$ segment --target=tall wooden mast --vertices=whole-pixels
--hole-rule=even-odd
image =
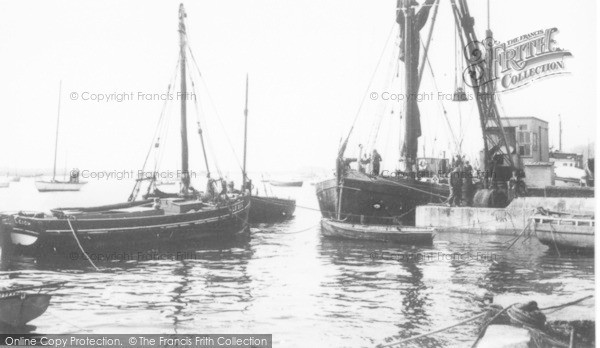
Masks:
[[[243,165],[243,177],[242,192],[244,192],[246,188],[247,176],[246,166],[247,156],[247,134],[248,112],[248,103],[249,81],[248,74],[246,77],[246,84],[245,103],[244,116],[245,120],[244,125],[244,142]]]
[[[415,85],[414,66],[413,68],[415,48],[417,51],[420,47],[413,47],[414,42],[413,37],[415,11],[410,0],[404,0],[400,10],[405,12],[404,35],[403,39],[404,47],[405,87],[405,91],[407,99],[411,98],[413,93],[416,93]],[[403,143],[401,146],[401,153],[403,157],[405,165],[405,171],[409,173],[413,170],[413,162],[416,156],[418,136],[414,131],[415,112],[413,103],[408,100],[404,103],[403,132]]]
[[[59,84],[59,89],[58,110],[56,127],[55,140],[54,157],[53,172],[53,176],[52,181],[55,181],[56,177],[57,152],[59,133],[60,116],[61,102],[62,80],[61,80]]]
[[[420,31],[424,26],[427,21],[431,7],[433,7],[437,0],[426,0],[416,12],[417,3],[413,0],[398,0],[397,15],[396,20],[400,27],[401,40],[400,49],[400,60],[404,61],[405,81],[404,79],[406,99],[404,103],[404,113],[402,116],[402,130],[401,139],[403,139],[400,148],[400,153],[405,165],[405,172],[411,174],[416,161],[418,149],[418,140],[421,135],[420,114],[416,99],[419,89],[419,82],[420,36]]]
[[[187,94],[186,77],[187,79],[186,70],[186,33],[185,22],[184,22],[186,15],[183,4],[180,4],[179,13],[179,24],[180,46],[180,71],[181,89],[179,97],[181,98],[181,167],[181,182],[182,184],[181,193],[186,194],[189,188],[190,182],[188,163],[188,157],[187,124],[186,110]]]

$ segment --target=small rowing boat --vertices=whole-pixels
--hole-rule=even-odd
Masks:
[[[59,283],[53,283],[36,286],[24,287],[4,290],[0,291],[0,323],[13,327],[21,327],[40,316],[47,310],[52,296],[48,292],[56,289],[66,283],[64,281]],[[38,290],[33,294],[26,291]],[[47,292],[42,293],[45,289]]]
[[[540,242],[549,246],[556,246],[557,248],[572,249],[594,249],[595,227],[595,220],[593,215],[581,215],[540,210],[540,212],[531,217],[535,234]]]
[[[284,181],[270,180],[269,183],[270,185],[280,187],[302,187],[303,185],[303,181]]]
[[[432,244],[434,236],[434,228],[411,227],[395,225],[367,225],[342,222],[330,219],[322,219],[321,223],[323,235],[327,237],[338,238],[379,241],[413,245],[416,244]]]

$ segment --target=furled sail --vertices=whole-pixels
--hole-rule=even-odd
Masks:
[[[420,36],[419,32],[424,26],[427,21],[429,14],[431,8],[436,0],[426,0],[416,14],[414,9],[420,5],[414,0],[398,0],[397,7],[397,16],[396,20],[399,25],[401,42],[399,59],[405,63],[406,94],[406,98],[403,142],[401,146],[401,157],[411,159],[407,165],[407,170],[410,171],[410,165],[415,161],[418,148],[418,139],[421,135],[420,114],[416,97],[419,88],[418,75],[420,44]]]

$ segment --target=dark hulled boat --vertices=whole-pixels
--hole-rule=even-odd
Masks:
[[[362,151],[356,159],[346,158],[345,153],[354,125],[339,148],[337,157],[335,178],[317,183],[316,192],[323,217],[355,223],[413,225],[415,220],[415,208],[422,204],[446,202],[450,192],[448,185],[440,184],[438,180],[422,179],[418,168],[417,150],[421,129],[420,113],[417,98],[428,49],[439,0],[426,0],[419,6],[415,0],[397,0],[396,18],[400,31],[399,57],[402,73],[403,83],[401,94],[407,96],[402,102],[403,109],[400,113],[400,161],[402,168],[388,175],[368,175],[361,171],[350,168],[350,163],[357,161],[360,170],[363,160]],[[514,166],[511,150],[508,146],[495,101],[493,83],[481,83],[475,71],[489,73],[491,64],[477,56],[478,50],[464,50],[465,58],[469,65],[468,72],[478,108],[483,138],[483,171],[486,177],[481,179],[483,188],[474,195],[475,204],[479,206],[502,206],[507,204],[501,183],[506,183]],[[473,28],[474,19],[470,16],[466,0],[451,0],[455,22],[462,47],[478,41]],[[420,30],[426,25],[431,8],[435,8],[427,42],[422,44]],[[492,35],[489,29],[486,34],[490,40]],[[420,47],[424,47],[424,54],[420,54]],[[457,101],[465,100],[458,97]],[[491,59],[489,54],[485,59]]]
[[[49,288],[51,290],[58,288],[65,283],[51,283],[46,285],[22,287],[4,290],[0,290],[0,323],[13,328],[19,328],[24,326],[29,322],[42,315],[48,308],[52,296],[48,292]]]
[[[246,91],[244,115],[244,144],[243,167],[243,182],[242,186],[243,190],[247,191],[250,196],[251,207],[249,214],[249,222],[254,223],[266,223],[279,222],[291,218],[294,213],[296,205],[295,200],[289,199],[284,199],[275,197],[252,195],[252,182],[248,179],[246,165],[247,161],[248,119],[248,104],[249,80],[247,75],[246,82]]]
[[[159,242],[195,240],[213,236],[226,236],[246,230],[250,201],[249,197],[243,193],[228,193],[220,189],[223,179],[211,179],[201,128],[198,128],[208,176],[207,192],[198,192],[191,186],[188,164],[187,120],[186,111],[187,98],[181,98],[181,186],[178,194],[165,194],[156,188],[156,177],[141,178],[137,180],[128,202],[106,206],[79,208],[60,208],[52,210],[52,214],[38,213],[20,213],[12,216],[10,240],[19,250],[44,254],[77,250],[84,251],[103,249],[119,250],[124,245],[138,245]],[[187,43],[184,7],[180,5],[179,13],[180,53],[179,61],[181,88],[180,95],[187,95],[186,55]],[[160,122],[165,122],[162,114],[153,143],[146,158],[147,159],[152,151],[160,148],[159,143],[162,135],[158,130],[167,128]],[[146,179],[150,181],[144,200],[136,201],[142,184]],[[146,162],[142,171],[145,172]]]
[[[251,206],[249,217],[249,222],[254,223],[263,223],[283,221],[292,217],[295,211],[296,205],[295,200],[289,199],[284,199],[275,197],[255,196],[250,196]]]
[[[431,203],[439,203],[445,200],[448,194],[448,189],[447,185],[402,178],[386,178],[378,176],[371,176],[353,170],[344,173],[343,183],[339,185],[336,178],[317,183],[316,188],[319,205],[323,217],[357,223],[374,224],[395,224],[399,221],[405,225],[414,225],[414,210],[416,206]]]
[[[431,182],[422,182],[416,179],[413,170],[416,166],[418,142],[421,132],[419,111],[416,98],[409,98],[404,104],[402,123],[403,132],[400,151],[405,171],[392,177],[372,176],[350,169],[344,156],[350,133],[338,152],[336,178],[318,183],[316,187],[317,195],[323,217],[358,223],[381,224],[414,224],[414,210],[417,205],[443,201],[448,195],[448,187]],[[435,0],[426,0],[417,13],[415,9],[416,2],[399,0],[396,20],[400,27],[401,42],[400,47],[400,59],[404,64],[404,86],[406,95],[414,95],[418,94],[419,56],[420,43],[419,31],[425,24]]]
[[[100,207],[96,209],[54,209],[52,216],[36,214],[21,214],[13,216],[13,223],[10,240],[17,250],[35,254],[46,253],[61,253],[79,250],[78,242],[84,250],[104,250],[133,245],[147,245],[161,242],[195,240],[210,237],[226,235],[243,231],[246,225],[250,203],[248,196],[220,204],[206,203],[201,201],[176,198],[168,198],[160,199],[161,208],[156,209],[153,201],[145,201],[126,203],[107,209]]]

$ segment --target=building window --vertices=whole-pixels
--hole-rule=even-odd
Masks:
[[[533,152],[537,152],[538,150],[538,134],[534,132],[532,132],[532,150]]]
[[[532,149],[531,136],[532,133],[527,131],[527,125],[519,126],[519,130],[517,133],[517,137],[519,153],[520,156],[530,157]]]

